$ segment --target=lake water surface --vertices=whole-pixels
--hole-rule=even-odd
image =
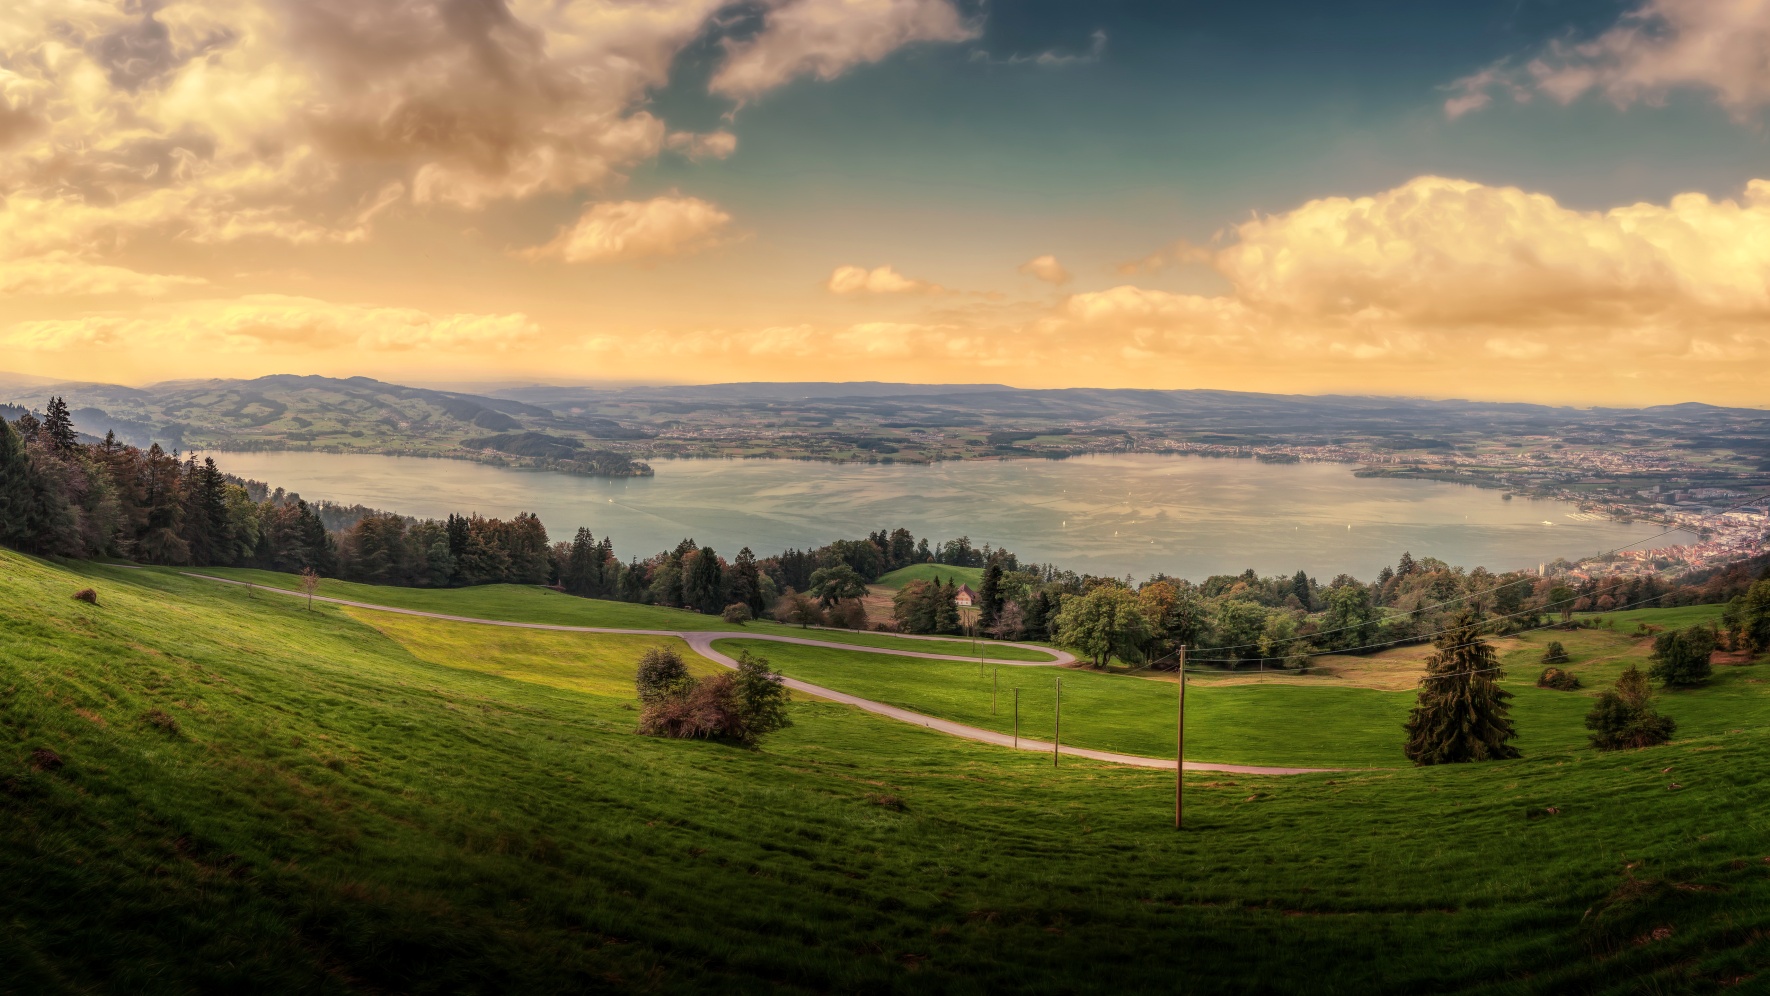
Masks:
[[[1503,499],[1498,492],[1447,483],[1356,477],[1345,464],[1264,464],[1252,460],[1150,455],[1102,455],[1068,459],[952,462],[929,466],[841,464],[778,460],[657,460],[655,477],[614,480],[512,470],[462,461],[401,457],[282,452],[212,454],[224,471],[283,487],[308,499],[361,504],[423,518],[470,511],[504,518],[525,510],[539,514],[553,539],[568,539],[580,524],[612,538],[620,558],[648,556],[688,536],[729,556],[745,545],[762,555],[902,526],[934,542],[967,534],[976,545],[1005,546],[1026,559],[1099,574],[1145,576],[1160,571],[1195,579],[1252,568],[1264,575],[1303,569],[1323,582],[1343,571],[1368,579],[1407,551],[1460,565],[1512,569],[1639,545],[1662,546],[1692,541],[1681,532],[1642,543],[1663,527],[1647,523],[1628,525],[1589,515],[1566,503]]]

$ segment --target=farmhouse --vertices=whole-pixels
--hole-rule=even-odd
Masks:
[[[955,600],[956,606],[967,607],[975,605],[975,594],[967,585],[962,583],[956,594]]]

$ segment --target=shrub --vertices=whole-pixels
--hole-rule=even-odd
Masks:
[[[753,618],[750,608],[746,603],[737,602],[725,607],[721,615],[722,620],[728,623],[742,626]]]
[[[77,600],[94,605],[98,605],[98,597],[95,590],[91,588],[86,588],[75,593],[72,597]]]
[[[1546,665],[1555,665],[1568,663],[1570,658],[1562,644],[1558,641],[1550,641],[1545,648],[1541,662]]]
[[[650,703],[642,714],[640,726],[641,733],[679,738],[703,738],[727,737],[743,739],[733,735],[741,726],[735,693],[736,675],[720,674],[690,683],[681,693],[667,696]]]
[[[1712,674],[1710,659],[1717,646],[1715,632],[1710,628],[1698,626],[1664,633],[1655,638],[1651,677],[1668,687],[1689,687],[1699,685]]]
[[[1647,677],[1637,668],[1632,666],[1620,676],[1614,689],[1601,692],[1585,721],[1592,745],[1599,750],[1635,749],[1666,743],[1677,727],[1673,719],[1658,714],[1651,706],[1652,692]]]
[[[1571,673],[1557,667],[1549,667],[1544,669],[1537,682],[1537,687],[1566,691],[1578,689],[1581,685],[1579,679]]]
[[[660,645],[647,649],[638,662],[635,683],[639,699],[648,706],[664,700],[679,697],[694,684],[680,655],[672,648]]]
[[[858,600],[844,600],[828,610],[826,614],[827,624],[836,627],[854,630],[865,630],[867,625],[867,615],[863,603]]]
[[[646,704],[640,720],[640,733],[686,739],[720,739],[751,745],[761,736],[790,724],[786,709],[788,694],[781,676],[773,672],[766,659],[743,650],[737,657],[737,671],[695,680],[683,670],[678,676],[662,658],[675,655],[664,648],[653,648],[641,662],[641,700]],[[649,699],[645,682],[648,661],[654,678]]]
[[[179,732],[179,725],[174,717],[160,709],[152,709],[141,718],[148,724],[172,736],[177,736]]]
[[[768,659],[745,650],[738,653],[737,688],[744,723],[750,737],[754,738],[790,725],[786,707],[789,697],[783,678],[773,670]]]

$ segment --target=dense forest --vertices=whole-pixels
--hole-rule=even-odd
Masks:
[[[1059,640],[1100,665],[1115,659],[1161,666],[1184,644],[1201,665],[1307,667],[1310,653],[1374,649],[1423,638],[1466,607],[1475,607],[1499,630],[1536,626],[1542,617],[1644,606],[1723,602],[1741,597],[1767,567],[1764,558],[1666,581],[1652,574],[1607,579],[1470,570],[1407,554],[1368,583],[1343,574],[1323,585],[1303,572],[1261,578],[1253,570],[1192,581],[1159,575],[1137,583],[1022,562],[1011,552],[972,545],[967,537],[933,544],[901,528],[762,557],[745,547],[729,558],[690,539],[648,557],[619,558],[611,538],[580,527],[570,540],[553,542],[538,517],[524,512],[507,521],[474,515],[424,521],[363,507],[312,504],[282,489],[226,475],[215,463],[78,435],[63,400],[55,398],[42,414],[0,420],[0,544],[38,555],[77,558],[117,557],[153,564],[257,567],[385,585],[443,587],[499,583],[550,585],[573,595],[679,607],[738,619],[771,617],[800,624],[869,625],[859,601],[878,577],[905,566],[928,563],[984,569],[972,611],[961,611],[954,581],[911,581],[895,594],[892,627],[912,633],[952,633],[968,628],[1003,639]]]

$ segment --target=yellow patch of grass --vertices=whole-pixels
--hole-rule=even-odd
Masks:
[[[345,614],[387,635],[415,657],[433,664],[600,696],[626,699],[634,697],[633,681],[637,660],[646,649],[659,645],[671,646],[682,655],[692,674],[701,675],[722,672],[722,667],[693,653],[681,639],[670,637],[555,632],[442,621],[347,607]]]

